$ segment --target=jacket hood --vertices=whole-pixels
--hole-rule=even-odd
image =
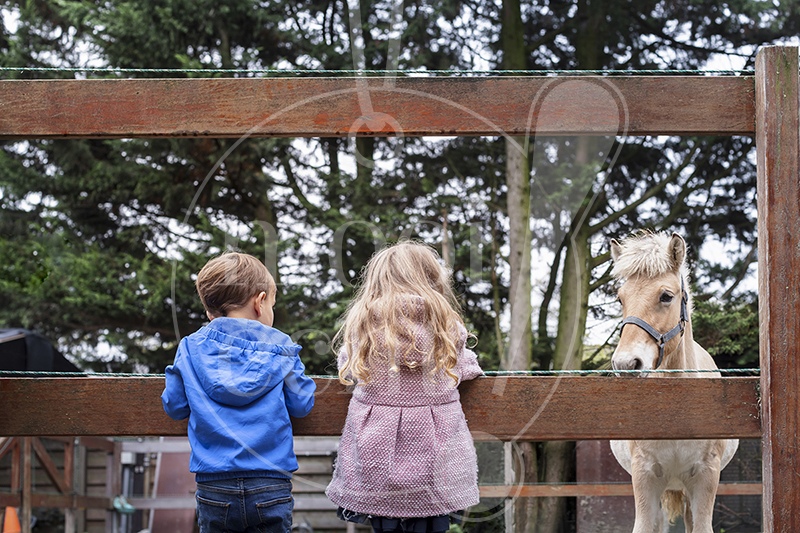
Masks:
[[[259,398],[275,387],[280,386],[291,371],[301,347],[293,342],[288,335],[254,320],[221,317],[215,319],[186,339],[189,344],[190,361],[200,384],[210,398],[219,403],[232,406],[244,406]],[[202,344],[202,349],[192,349],[192,343],[196,346]]]

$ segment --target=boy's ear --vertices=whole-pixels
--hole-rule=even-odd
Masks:
[[[206,315],[209,321],[212,321],[215,317],[210,314],[210,312],[206,311]]]
[[[258,317],[262,316],[262,311],[261,306],[263,302],[266,297],[266,292],[263,291],[254,297],[253,304],[256,315]]]

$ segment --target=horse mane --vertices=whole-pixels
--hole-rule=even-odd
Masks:
[[[621,252],[614,263],[611,275],[618,280],[634,276],[655,277],[659,276],[674,269],[673,262],[669,255],[668,248],[672,233],[663,232],[643,231],[625,238],[620,244]],[[688,282],[688,272],[684,263],[680,267],[680,272]]]

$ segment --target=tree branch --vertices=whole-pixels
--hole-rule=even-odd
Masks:
[[[593,292],[600,287],[608,283],[614,279],[611,275],[611,272],[613,268],[613,265],[609,265],[607,269],[599,278],[589,285],[589,293]]]
[[[677,217],[682,207],[685,207],[685,199],[691,194],[701,189],[708,187],[727,174],[727,168],[723,171],[719,172],[708,178],[695,187],[684,187],[674,203],[668,215],[662,220],[660,225],[664,228],[669,227]],[[743,160],[747,156],[747,152],[743,151],[741,155],[730,165],[735,166]],[[699,163],[692,174],[692,176],[696,175],[700,167]],[[705,157],[705,162],[709,159]]]
[[[560,267],[561,256],[571,233],[567,232],[562,240],[560,245],[554,257],[553,263],[550,269],[550,274],[548,282],[539,311],[537,333],[539,341],[547,337],[547,316],[550,303],[552,299],[557,281],[557,278]]]
[[[728,300],[731,296],[733,291],[741,282],[746,277],[749,266],[757,259],[757,241],[755,242],[742,262],[742,264],[738,271],[736,278],[732,284],[720,297],[721,300]]]
[[[293,170],[288,160],[285,157],[281,159],[281,166],[286,174],[289,186],[302,206],[310,213],[315,213],[318,218],[321,218],[326,212],[310,202],[299,186]]]
[[[611,214],[591,227],[592,231],[596,232],[606,227],[612,223],[618,220],[625,215],[635,210],[645,202],[654,196],[665,188],[667,184],[674,182],[679,177],[681,173],[692,161],[701,146],[697,143],[681,164],[666,178],[645,192],[638,200],[628,204],[623,208]]]

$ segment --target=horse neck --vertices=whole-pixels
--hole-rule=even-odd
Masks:
[[[673,350],[669,355],[665,357],[663,368],[676,370],[683,369],[697,369],[702,368],[694,350],[694,345],[691,322],[691,318],[689,318],[686,323],[683,335],[678,348]],[[685,377],[699,377],[698,373],[689,373],[682,376]]]

